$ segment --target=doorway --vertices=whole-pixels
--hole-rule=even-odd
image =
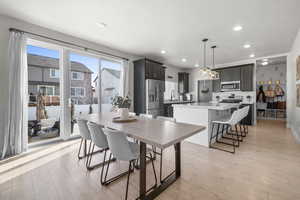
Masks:
[[[266,58],[265,59],[257,60],[256,67],[256,82],[257,104],[257,119],[261,121],[264,120],[275,120],[286,121],[287,114],[286,111],[286,104],[287,88],[286,84],[287,78],[287,59],[285,55],[280,57]]]

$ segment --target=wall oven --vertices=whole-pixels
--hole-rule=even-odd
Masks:
[[[232,81],[228,82],[221,82],[221,90],[222,92],[233,91],[239,91],[240,89],[240,81]]]

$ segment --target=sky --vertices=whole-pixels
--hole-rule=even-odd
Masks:
[[[99,66],[99,59],[95,57],[87,56],[80,55],[76,53],[70,53],[70,59],[71,61],[75,61],[83,64],[89,68],[93,73],[92,78],[92,82],[97,75],[97,74]],[[59,58],[59,51],[45,48],[35,46],[27,45],[27,53],[38,55],[55,58]],[[120,70],[120,63],[114,62],[107,60],[103,60],[102,58],[101,63],[102,67],[104,68],[108,68],[118,70]]]

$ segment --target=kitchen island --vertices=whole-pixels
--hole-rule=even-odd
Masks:
[[[215,120],[226,119],[231,116],[231,110],[238,107],[240,104],[224,103],[217,104],[215,103],[194,103],[190,104],[173,104],[174,113],[174,117],[176,120],[176,122],[189,123],[189,124],[200,125],[207,127],[206,130],[202,131],[201,134],[197,134],[185,140],[193,143],[198,144],[209,147],[209,139],[211,134],[211,122]]]

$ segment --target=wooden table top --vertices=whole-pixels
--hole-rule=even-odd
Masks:
[[[137,116],[138,120],[132,122],[122,123],[116,123],[112,121],[112,118],[119,115],[116,113],[107,112],[105,113],[98,113],[86,115],[82,115],[80,118],[84,119],[109,128],[124,132],[128,136],[136,139],[143,142],[163,149],[179,142],[203,130],[207,127],[197,125],[193,125],[184,123],[177,123],[169,121],[164,120],[150,119],[144,119]]]

